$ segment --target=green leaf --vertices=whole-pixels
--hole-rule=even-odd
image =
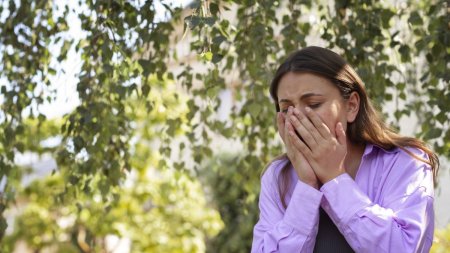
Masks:
[[[184,18],[185,23],[188,25],[188,26],[190,30],[192,30],[196,27],[201,23],[201,18],[197,16],[191,15]]]
[[[105,63],[109,63],[112,57],[113,53],[111,49],[110,48],[109,44],[110,44],[108,40],[102,44],[102,61]]]
[[[433,139],[440,137],[442,133],[442,129],[436,128],[432,128],[427,132],[426,133],[424,137],[424,139],[428,140]]]
[[[101,182],[100,180],[99,187],[100,191],[103,197],[107,196],[110,191],[110,187],[111,187],[110,183],[104,180],[102,180]]]
[[[155,67],[156,67],[154,63],[153,63],[149,60],[143,59],[139,59],[138,62],[142,68],[143,70],[143,75],[146,76],[147,76],[155,71]]]
[[[73,45],[73,41],[71,40],[65,40],[61,49],[60,54],[57,58],[58,62],[61,62],[67,58],[67,53],[72,45]]]
[[[216,3],[210,3],[209,6],[210,11],[213,16],[217,16],[219,13],[220,12],[219,7]]]
[[[220,45],[222,42],[227,40],[225,36],[221,35],[217,35],[219,36],[214,37],[212,41],[214,43],[212,44]]]
[[[105,71],[106,73],[110,73],[113,72],[113,68],[110,64],[106,63],[103,65],[104,72]]]
[[[25,146],[23,142],[17,142],[16,145],[17,150],[22,153],[25,151]]]
[[[168,126],[167,133],[168,135],[173,137],[174,135],[175,137],[175,132],[177,129],[180,123],[179,124],[178,120],[167,120],[167,122],[166,122],[169,127]]]
[[[398,110],[394,112],[394,115],[397,121],[400,120],[401,116],[403,115],[402,111]]]
[[[216,20],[214,17],[207,17],[203,19],[203,22],[209,26],[213,26],[215,24]]]
[[[411,57],[410,54],[410,48],[408,46],[404,45],[403,45],[399,48],[399,52],[401,55],[401,59],[403,62],[407,62],[410,61]]]
[[[388,101],[392,101],[393,97],[392,94],[386,93],[384,97],[385,100]]]
[[[206,91],[206,96],[211,99],[215,99],[218,94],[218,93],[220,89],[220,87],[216,86],[212,86],[214,87],[209,87]]]
[[[215,64],[216,64],[222,60],[224,56],[220,54],[214,54],[212,58],[212,62]]]
[[[202,57],[203,57],[203,59],[207,61],[211,61],[213,57],[213,53],[211,52],[208,52],[204,53]]]
[[[82,137],[80,136],[76,136],[73,140],[74,145],[76,152],[78,152],[83,148],[85,143]]]
[[[408,20],[408,22],[412,24],[413,25],[418,26],[423,24],[423,22],[422,18],[418,12],[417,11],[413,11],[413,13],[412,11]]]
[[[261,111],[261,106],[255,103],[250,103],[246,108],[248,112],[253,116],[251,117],[257,117]]]
[[[46,116],[43,114],[39,114],[38,118],[39,122],[44,122],[46,120]]]
[[[440,111],[436,116],[436,119],[442,124],[446,123],[445,122],[449,120],[449,118],[447,117],[445,112],[444,111]]]
[[[147,97],[150,91],[150,85],[146,83],[144,83],[141,88],[142,93],[143,97]]]
[[[2,216],[0,216],[0,236],[1,238],[4,234],[4,230],[5,232],[6,230],[8,226],[8,225],[5,218]]]
[[[72,185],[76,185],[80,180],[80,178],[78,176],[72,175],[70,177],[69,175],[69,180],[68,180]]]

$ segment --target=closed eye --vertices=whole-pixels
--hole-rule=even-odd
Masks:
[[[314,104],[307,105],[311,108],[314,109],[318,108],[323,104],[321,103],[316,103]]]

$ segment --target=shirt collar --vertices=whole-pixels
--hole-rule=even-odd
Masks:
[[[399,151],[397,150],[399,149],[395,148],[388,150],[381,147],[377,145],[370,143],[366,143],[365,152],[364,150],[363,157],[370,154],[376,150],[377,149],[384,151],[382,152],[391,153],[395,153]]]

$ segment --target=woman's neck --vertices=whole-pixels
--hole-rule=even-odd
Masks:
[[[354,179],[355,179],[365,148],[365,144],[354,144],[347,140],[347,154],[344,161],[344,165],[347,173]]]

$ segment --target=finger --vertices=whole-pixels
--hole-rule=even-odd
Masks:
[[[286,147],[289,143],[288,144],[289,135],[288,133],[292,127],[290,124],[288,119],[283,115],[284,121],[283,136]]]
[[[293,126],[291,121],[287,118],[286,117],[285,124],[286,125],[285,132],[285,138],[288,139],[289,137],[289,132],[291,132],[295,134],[296,132],[295,127]]]
[[[343,145],[346,144],[346,135],[341,122],[338,122],[336,126],[336,139],[338,140],[339,144]]]
[[[294,133],[294,130],[291,124],[286,120],[285,124],[285,128],[284,133],[285,133],[284,140],[287,152],[288,153],[292,153],[294,149],[293,146],[294,148],[289,132]]]
[[[293,130],[291,131],[289,131],[289,142],[290,140],[292,147],[301,152],[304,157],[312,157],[312,153],[308,146],[302,141],[300,140]]]
[[[308,146],[312,144],[312,145],[317,144],[317,141],[316,140],[310,133],[294,115],[290,115],[289,120],[290,118],[290,122],[293,126],[293,127],[296,131],[298,133],[297,136],[301,141],[305,142]]]
[[[321,135],[323,138],[327,139],[331,137],[332,135],[330,130],[327,126],[321,119],[317,113],[313,111],[310,107],[307,107],[305,108],[306,114],[311,121],[312,123]]]
[[[322,138],[318,132],[309,120],[305,115],[301,114],[299,114],[301,119],[299,121],[299,118],[293,114],[294,110],[290,112],[287,113],[291,122],[294,126],[297,131],[303,139],[308,146],[311,147],[319,142]]]
[[[316,177],[316,178],[318,181],[316,173],[314,169],[311,165],[310,162],[305,155],[301,152],[297,152],[297,159],[300,161],[302,161],[302,165],[300,166],[306,167],[304,168],[309,167],[311,169]],[[309,157],[311,157],[310,155]]]
[[[285,126],[284,121],[285,121],[283,113],[279,112],[277,114],[277,123],[278,131],[280,136],[283,141],[284,143],[285,141]]]

